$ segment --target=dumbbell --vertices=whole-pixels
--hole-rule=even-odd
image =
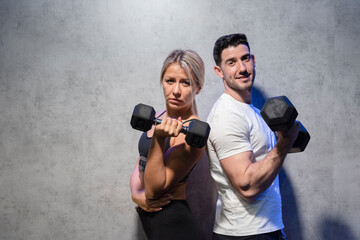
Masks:
[[[190,122],[189,126],[184,126],[180,132],[186,134],[185,140],[188,145],[195,147],[201,148],[205,146],[210,132],[210,127],[208,123],[195,119]],[[155,111],[153,107],[141,103],[136,105],[133,112],[130,123],[133,128],[144,132],[150,130],[153,124],[161,124],[161,119],[155,118]]]
[[[263,118],[272,131],[282,131],[287,130],[291,128],[295,122],[296,117],[298,116],[298,112],[290,101],[286,96],[279,96],[277,97],[269,98],[265,103],[260,113]],[[296,121],[300,123],[300,130],[298,135],[289,153],[300,152],[304,151],[310,139],[310,136],[308,132],[305,128],[301,123],[302,122]]]

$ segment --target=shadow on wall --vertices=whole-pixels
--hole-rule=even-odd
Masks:
[[[137,235],[136,240],[147,240],[147,238],[143,230],[142,225],[140,219],[136,213],[137,222],[136,220],[137,224]]]
[[[295,240],[303,240],[302,228],[297,205],[294,193],[293,188],[284,168],[281,168],[279,175],[279,182],[282,200],[283,221],[286,229],[284,229],[288,239]],[[252,94],[252,102],[255,107],[261,110],[261,109],[265,102],[268,97],[257,87],[253,87]]]
[[[325,240],[335,240],[339,239],[344,240],[352,240],[357,239],[353,232],[351,231],[350,227],[345,224],[344,221],[342,221],[340,217],[335,217],[337,218],[331,217],[326,217],[322,220],[321,225],[322,239]]]
[[[257,108],[261,110],[261,109],[265,102],[267,98],[260,89],[254,86],[253,85],[252,92],[251,100],[253,105]]]
[[[282,200],[283,221],[285,226],[284,230],[288,239],[295,240],[303,240],[302,227],[298,211],[298,207],[291,182],[287,175],[283,167],[279,174],[279,182]]]

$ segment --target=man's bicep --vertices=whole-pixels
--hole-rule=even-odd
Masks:
[[[252,160],[253,152],[251,151],[245,151],[220,160],[221,165],[223,169],[231,183],[236,189],[240,186],[246,185],[247,179],[246,181],[246,176],[245,174],[248,168],[252,163],[251,158]]]

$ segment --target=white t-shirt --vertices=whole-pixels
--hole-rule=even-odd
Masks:
[[[229,95],[224,93],[220,97],[212,108],[207,120],[211,128],[209,138],[207,143],[211,174],[216,183],[217,190],[221,201],[221,205],[217,210],[216,218],[213,232],[220,234],[234,236],[244,236],[272,232],[283,228],[281,205],[281,197],[280,195],[278,175],[270,187],[263,192],[252,204],[242,199],[227,177],[221,166],[220,161],[223,159],[242,152],[249,151],[253,152],[253,162],[262,160],[274,146],[276,142],[275,134],[270,129],[261,117],[259,109],[250,104],[246,104],[238,101]]]

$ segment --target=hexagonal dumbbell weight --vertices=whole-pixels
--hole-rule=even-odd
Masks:
[[[272,131],[282,131],[290,129],[293,125],[298,114],[297,110],[286,96],[277,96],[279,97],[274,97],[267,100],[264,105],[260,113],[263,118]],[[304,151],[310,139],[310,135],[303,125],[299,122],[301,127],[300,131],[294,143],[292,148],[288,153],[300,152]]]
[[[189,123],[189,126],[183,126],[181,133],[186,134],[185,141],[191,146],[201,148],[205,146],[210,132],[210,127],[208,123],[195,119]],[[153,124],[160,124],[162,120],[155,118],[155,111],[153,107],[143,104],[139,104],[135,106],[131,119],[130,123],[133,128],[142,131],[146,131],[150,130]]]

